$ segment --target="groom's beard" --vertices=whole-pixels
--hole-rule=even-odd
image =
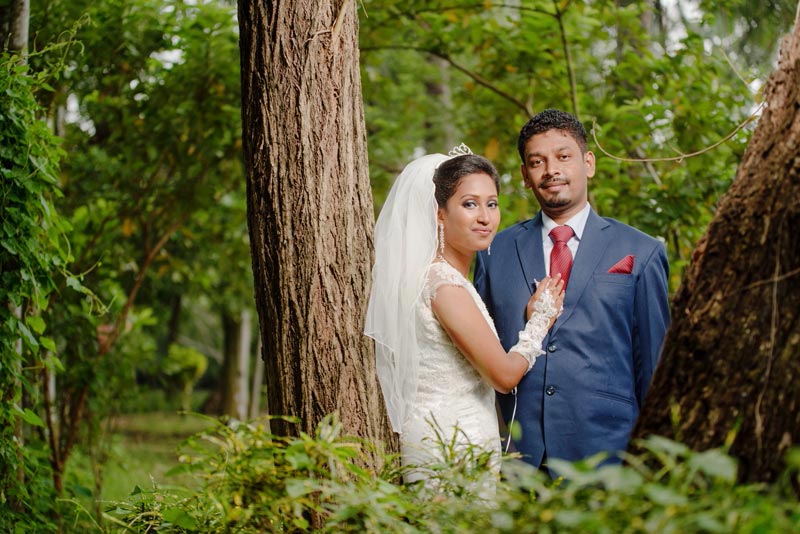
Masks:
[[[569,204],[571,202],[567,199],[556,198],[551,200],[543,202],[544,207],[551,208],[558,208],[563,207]]]
[[[558,208],[566,206],[570,203],[570,199],[559,196],[557,196],[550,198],[543,198],[542,203],[544,207],[551,208]],[[542,190],[543,196],[546,194],[547,187],[553,184],[560,184],[569,185],[569,180],[559,178],[557,179],[552,179],[544,181],[539,185],[539,189]]]

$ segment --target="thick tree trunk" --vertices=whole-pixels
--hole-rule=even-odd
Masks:
[[[640,438],[654,433],[677,438],[695,449],[717,447],[733,440],[729,451],[741,460],[740,477],[747,481],[773,481],[782,470],[782,458],[790,446],[800,443],[800,232],[800,157],[800,20],[798,16],[792,37],[784,41],[777,71],[769,79],[765,93],[767,104],[729,192],[725,195],[706,233],[700,242],[673,304],[674,321],[666,339],[663,355],[633,435]]]
[[[358,22],[356,0],[240,0],[239,7],[244,143],[248,177],[248,216],[256,291],[271,413],[299,416],[300,428],[275,421],[272,429],[279,433],[311,432],[324,415],[338,411],[345,433],[387,443],[394,442],[379,392],[372,346],[362,332],[369,288],[373,221],[357,45]]]

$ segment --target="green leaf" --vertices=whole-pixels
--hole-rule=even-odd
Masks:
[[[734,482],[737,475],[737,465],[735,460],[718,449],[710,450],[695,454],[689,458],[689,463],[690,467],[712,477],[716,477],[729,482]]]
[[[35,413],[28,408],[25,408],[20,414],[23,420],[27,423],[34,426],[43,427],[45,426],[43,420]]]
[[[79,484],[74,484],[71,488],[74,493],[78,496],[85,498],[92,498],[92,491],[88,488]]]
[[[318,489],[316,484],[314,484],[311,480],[305,479],[288,479],[286,482],[286,492],[289,497],[293,499],[310,493]]]
[[[26,316],[26,323],[38,334],[42,334],[44,331],[46,326],[44,320],[39,316]]]
[[[645,494],[654,502],[663,506],[678,505],[685,505],[688,501],[688,497],[670,488],[654,484],[649,484],[645,486]]]
[[[47,337],[40,337],[39,342],[45,349],[52,352],[56,352],[56,347],[55,343],[51,338]],[[63,365],[62,368],[63,370]]]
[[[183,510],[175,508],[171,509],[168,509],[163,512],[163,518],[173,524],[181,528],[193,530],[197,528],[197,522],[195,518]]]
[[[66,282],[67,286],[75,290],[80,292],[83,286],[77,278],[73,276],[68,276],[66,280]]]
[[[13,243],[8,240],[0,240],[0,245],[7,250],[10,254],[15,255],[17,255],[17,250]]]
[[[21,322],[17,322],[18,329],[21,334],[23,339],[28,347],[35,351],[38,351],[39,345],[38,341],[28,328]]]

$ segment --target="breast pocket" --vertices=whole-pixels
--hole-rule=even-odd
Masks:
[[[600,273],[595,273],[593,276],[593,283],[601,285],[608,284],[626,286],[631,287],[635,285],[635,277],[631,274],[622,274]]]
[[[597,273],[593,275],[592,286],[592,293],[595,299],[602,304],[608,313],[615,314],[628,311],[632,308],[635,294],[636,278],[632,275],[620,274]]]

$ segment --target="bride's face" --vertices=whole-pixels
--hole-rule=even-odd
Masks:
[[[485,250],[491,243],[496,233],[500,219],[500,211],[498,205],[498,192],[492,177],[482,173],[475,173],[462,177],[452,196],[448,200],[444,209],[438,209],[438,220],[444,225],[445,247],[463,254],[470,254],[480,250]]]

